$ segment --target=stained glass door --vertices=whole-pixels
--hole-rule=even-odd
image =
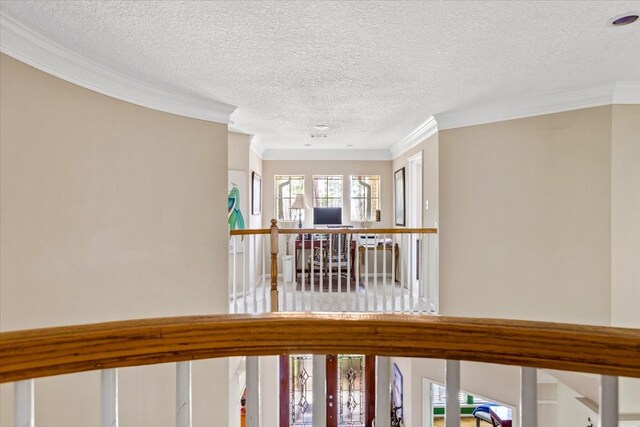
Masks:
[[[370,427],[375,413],[375,357],[360,355],[327,355],[326,360],[326,401],[317,403],[326,405],[326,427]],[[313,375],[313,355],[293,355],[280,357],[280,399],[281,403],[280,412],[280,427],[308,427],[312,426],[314,404],[312,391]]]

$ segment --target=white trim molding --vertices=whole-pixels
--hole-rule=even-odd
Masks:
[[[640,81],[619,81],[615,83],[612,99],[612,104],[640,104]]]
[[[396,158],[438,132],[438,124],[436,120],[432,115],[427,120],[418,127],[402,140],[394,144],[390,147],[390,151],[392,159]]]
[[[228,124],[231,116],[237,107],[211,99],[178,93],[131,78],[77,54],[49,40],[5,15],[0,13],[0,51],[34,67],[67,81],[111,97],[152,109],[187,117]]]
[[[266,146],[260,141],[258,137],[254,135],[251,139],[250,146],[250,147],[258,157],[264,160],[264,158],[266,150]]]
[[[439,130],[452,129],[462,127],[536,116],[614,104],[640,104],[640,81],[621,81],[596,86],[538,96],[531,98],[524,98],[503,102],[498,102],[481,105],[463,110],[440,113],[435,115]]]
[[[346,160],[379,161],[392,160],[389,150],[344,149],[328,149],[324,150],[320,149],[267,149],[264,153],[263,160],[310,160],[323,161]]]

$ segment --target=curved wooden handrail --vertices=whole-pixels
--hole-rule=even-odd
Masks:
[[[278,233],[283,234],[368,234],[437,234],[437,228],[369,228],[365,229],[361,228],[341,228],[321,229],[278,228]],[[230,230],[230,235],[251,235],[270,234],[270,229],[254,229]]]
[[[305,353],[326,354],[347,353],[463,360],[576,371],[634,377],[640,377],[640,329],[631,329],[524,321],[443,317],[423,315],[308,313],[273,313],[260,315],[214,315],[135,320],[8,332],[0,333],[0,382],[101,369],[230,356]]]

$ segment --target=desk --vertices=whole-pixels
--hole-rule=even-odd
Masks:
[[[383,250],[389,252],[393,254],[395,252],[394,262],[395,268],[395,281],[398,282],[399,280],[399,247],[397,243],[393,244],[388,243],[372,246],[368,246],[360,245],[358,249],[359,253],[360,265],[360,273],[362,273],[365,262],[365,255],[370,251],[374,251],[374,257],[377,253],[377,251]],[[376,274],[378,272],[373,272]]]
[[[497,426],[506,427],[512,427],[512,409],[502,406],[491,406],[489,409],[489,413],[493,421],[495,422]]]
[[[295,252],[294,250],[296,282],[297,282],[299,273],[302,273],[300,258],[302,251],[304,241],[304,255],[307,256],[312,255],[312,248],[323,248],[328,249],[329,245],[329,240],[325,238],[323,239],[314,239],[313,242],[309,239],[302,240],[298,239],[295,240]],[[355,279],[354,259],[355,251],[355,241],[351,239],[351,252],[350,256],[351,266],[351,273],[352,279]]]

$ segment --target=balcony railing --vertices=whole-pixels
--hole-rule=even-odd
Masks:
[[[618,421],[617,376],[640,377],[640,330],[543,322],[390,314],[354,313],[274,313],[254,315],[215,315],[136,320],[8,332],[0,333],[0,382],[15,382],[16,425],[33,427],[33,378],[102,369],[102,426],[112,426],[118,423],[117,368],[178,361],[176,397],[181,403],[178,408],[191,408],[191,360],[233,356],[251,356],[246,363],[248,371],[254,356],[308,353],[319,354],[377,354],[377,381],[389,381],[388,356],[397,356],[447,359],[447,406],[445,414],[457,414],[460,375],[459,360],[523,366],[520,427],[536,427],[536,367],[602,374],[600,427],[615,427]],[[388,426],[388,389],[385,403],[383,386],[376,407],[377,427]],[[191,426],[190,410],[176,414],[177,427]],[[459,427],[459,418],[447,417],[447,427]],[[256,386],[247,382],[247,393]]]
[[[437,313],[437,230],[432,228],[407,228],[373,229],[365,228],[295,229],[279,228],[275,219],[270,229],[234,230],[230,231],[229,284],[230,313],[259,313],[273,311],[383,312]]]

